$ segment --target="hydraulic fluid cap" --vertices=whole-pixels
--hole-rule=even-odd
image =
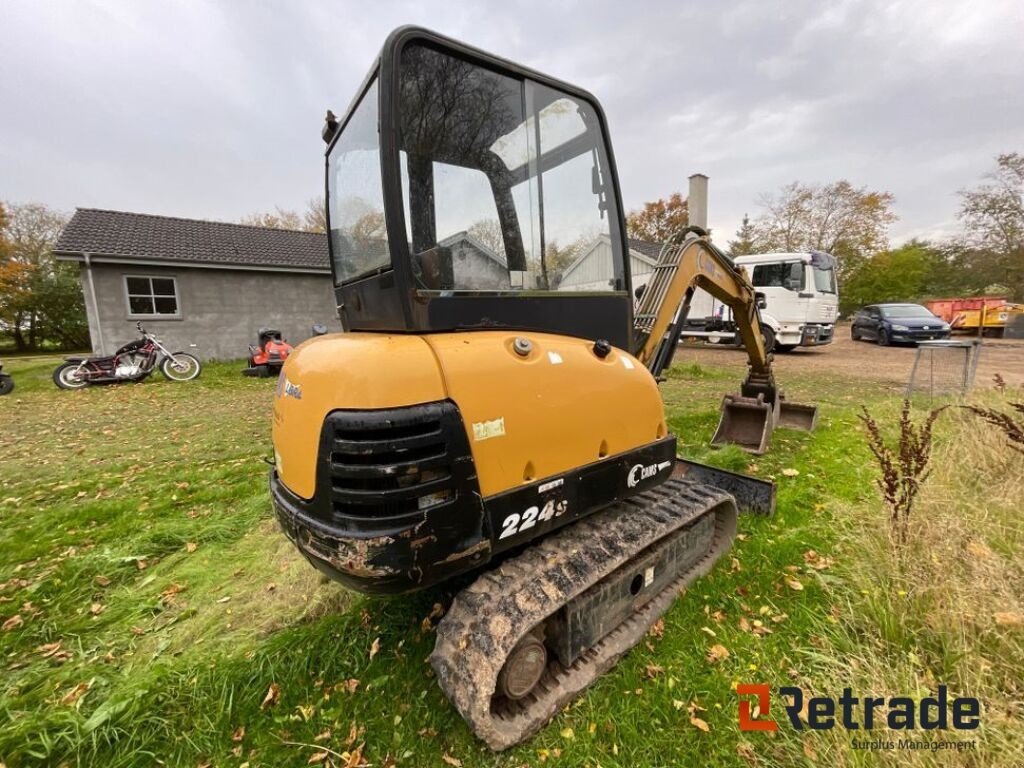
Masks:
[[[513,343],[513,349],[520,356],[525,357],[529,355],[532,349],[532,343],[527,339],[523,337],[516,337]]]
[[[599,339],[594,344],[593,351],[596,356],[602,359],[606,358],[610,353],[612,348],[609,342],[603,339]]]

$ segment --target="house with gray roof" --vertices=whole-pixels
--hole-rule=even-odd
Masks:
[[[57,259],[79,262],[93,352],[106,355],[137,336],[136,323],[140,321],[173,349],[189,350],[204,359],[234,359],[244,357],[260,326],[276,327],[293,345],[310,336],[312,324],[322,324],[333,330],[341,330],[333,294],[326,236],[321,234],[198,220],[85,208],[78,208],[53,249]]]

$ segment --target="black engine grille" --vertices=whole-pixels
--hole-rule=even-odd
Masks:
[[[334,411],[326,418],[322,435],[320,468],[325,480],[318,487],[331,489],[329,503],[320,507],[335,519],[369,518],[390,521],[454,502],[460,494],[476,487],[476,479],[465,431],[457,407],[448,401],[402,408],[365,411]]]

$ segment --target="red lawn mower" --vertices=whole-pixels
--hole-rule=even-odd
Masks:
[[[249,345],[248,367],[242,370],[244,375],[256,377],[266,377],[277,376],[284,362],[292,350],[292,346],[282,339],[282,335],[279,330],[270,328],[260,328],[258,332],[258,345]]]

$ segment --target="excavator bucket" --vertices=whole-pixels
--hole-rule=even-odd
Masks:
[[[813,405],[800,404],[787,402],[784,396],[780,396],[780,406],[778,415],[777,426],[805,431],[813,431],[817,421],[817,407]]]
[[[720,422],[711,442],[712,445],[720,445],[735,444],[754,454],[761,454],[766,452],[775,423],[775,416],[773,406],[760,395],[755,398],[732,394],[726,394],[722,401]]]
[[[733,394],[726,394],[722,401],[720,422],[711,443],[715,445],[735,444],[753,454],[763,454],[767,450],[774,428],[780,427],[813,432],[817,419],[817,406],[791,403],[780,393],[774,407],[759,394],[756,398]]]

